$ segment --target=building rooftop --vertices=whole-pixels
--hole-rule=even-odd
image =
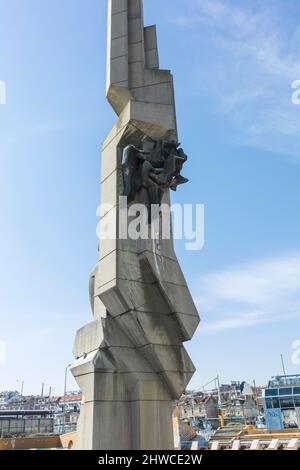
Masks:
[[[268,386],[270,388],[288,386],[300,386],[300,374],[296,375],[291,375],[275,376],[270,379]]]
[[[68,402],[77,401],[81,401],[82,399],[82,394],[80,393],[74,393],[72,394],[68,394],[64,396],[60,397],[59,401],[62,401],[68,403]]]

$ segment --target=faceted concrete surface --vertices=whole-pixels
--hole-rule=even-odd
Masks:
[[[123,240],[116,237],[100,242],[99,261],[95,276],[93,313],[95,320],[77,332],[74,348],[75,361],[71,370],[84,396],[79,420],[77,448],[102,450],[117,449],[173,449],[172,400],[180,397],[191,378],[195,369],[182,343],[192,338],[199,322],[199,317],[174,251],[173,240]],[[139,146],[145,136],[155,139],[177,140],[177,128],[172,74],[168,71],[160,70],[155,26],[144,28],[141,0],[109,0],[108,36],[107,98],[119,117],[117,122],[105,140],[102,147],[101,204],[112,204],[102,215],[101,224],[117,235],[119,220],[118,202],[123,190],[121,166],[122,150],[129,143]],[[165,191],[163,199],[164,204],[170,204],[169,192]]]

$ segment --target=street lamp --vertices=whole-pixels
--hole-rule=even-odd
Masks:
[[[64,391],[63,408],[63,435],[65,432],[65,414],[66,400],[67,382],[67,374],[68,370],[71,366],[73,364],[68,364],[65,369],[64,387]]]

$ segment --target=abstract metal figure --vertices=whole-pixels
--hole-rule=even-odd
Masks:
[[[161,204],[164,189],[171,189],[176,192],[178,186],[188,182],[188,179],[181,175],[182,168],[188,157],[184,152],[179,143],[160,140],[156,140],[152,151],[146,151],[138,148],[133,145],[126,146],[123,151],[122,162],[123,183],[124,187],[123,196],[126,196],[128,204],[135,201],[137,196],[143,188],[147,198],[139,198],[139,202],[144,203],[148,208],[153,204]]]

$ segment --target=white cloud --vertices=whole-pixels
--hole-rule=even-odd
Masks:
[[[193,88],[204,95],[212,97],[212,105],[216,111],[222,113],[239,131],[239,143],[248,144],[291,155],[299,155],[300,145],[299,141],[300,131],[299,123],[300,115],[300,107],[292,104],[292,82],[300,77],[300,53],[299,44],[300,28],[297,22],[293,23],[292,12],[285,3],[274,0],[270,9],[270,3],[265,1],[237,2],[230,0],[194,0],[189,4],[187,17],[170,17],[169,21],[181,27],[198,27],[195,34],[199,36],[199,60],[195,60],[198,70],[190,76],[197,78]],[[208,44],[211,52],[209,60],[204,60],[201,48],[207,48]],[[203,45],[203,36],[206,41]]]
[[[227,270],[208,274],[200,280],[199,295],[196,302],[200,310],[204,312],[201,332],[219,331],[251,326],[263,323],[277,322],[300,317],[300,251],[273,259],[260,260]]]

